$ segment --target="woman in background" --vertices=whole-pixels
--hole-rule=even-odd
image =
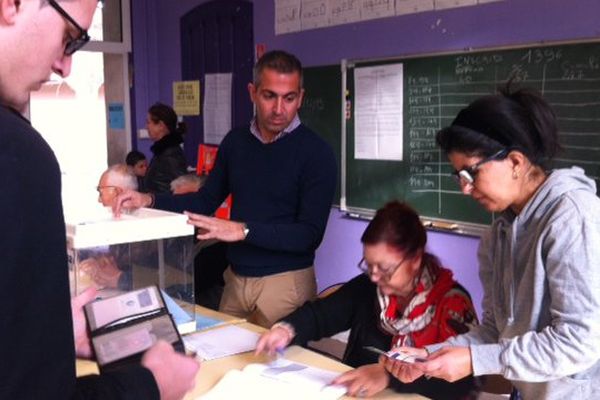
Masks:
[[[600,210],[600,200],[596,195],[596,184],[578,167],[549,170],[548,165],[559,149],[557,121],[553,110],[539,94],[527,89],[511,92],[508,88],[501,93],[480,98],[461,111],[451,125],[438,133],[437,142],[449,158],[462,191],[475,199],[488,211],[498,213],[488,234],[482,237],[479,253],[480,275],[484,290],[483,323],[467,333],[428,348],[410,350],[413,354],[427,358],[427,362],[408,364],[382,359],[389,372],[407,383],[424,374],[452,381],[470,375],[501,374],[512,382],[524,399],[538,400],[565,399],[600,399]]]
[[[174,110],[170,107],[161,103],[156,103],[148,109],[147,122],[147,128],[150,139],[155,143],[150,147],[153,154],[144,179],[144,189],[150,193],[170,193],[170,182],[176,178],[187,173],[187,165],[183,151],[180,145],[183,141],[183,135],[185,132],[185,124],[177,122],[177,116]]]
[[[333,383],[345,385],[350,396],[372,396],[388,387],[401,392],[415,392],[434,399],[459,399],[472,398],[476,386],[471,376],[453,384],[441,380],[422,378],[411,384],[404,384],[390,377],[378,360],[378,354],[365,347],[372,347],[385,351],[396,345],[421,346],[437,342],[466,331],[476,319],[470,296],[453,278],[451,271],[440,266],[439,259],[425,251],[427,237],[426,232],[416,212],[407,205],[396,201],[388,204],[377,212],[361,237],[364,255],[358,266],[363,273],[345,284],[334,293],[322,299],[307,303],[275,325],[257,343],[256,353],[267,352],[271,354],[291,344],[304,344],[310,340],[317,340],[350,329],[349,341],[344,355],[343,362],[358,369],[343,374]]]

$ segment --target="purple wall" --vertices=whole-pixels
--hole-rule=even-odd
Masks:
[[[134,133],[139,129],[145,127],[145,121],[148,108],[157,101],[172,105],[172,83],[181,79],[181,55],[179,18],[198,5],[208,0],[136,0],[131,2],[132,12],[132,29],[134,61],[133,71],[135,96],[135,121],[132,121]],[[136,135],[132,141],[137,141],[138,149],[151,158],[150,147],[152,143],[149,139],[138,139]]]
[[[345,282],[359,273],[357,265],[362,257],[362,247],[360,243],[360,238],[369,221],[346,218],[344,214],[337,209],[332,209],[324,239],[317,253],[315,262],[320,290],[339,282]],[[470,293],[479,313],[482,296],[482,289],[479,281],[476,254],[479,241],[478,238],[447,234],[429,231],[427,250],[438,256],[443,264],[454,272],[455,277]]]
[[[600,2],[592,0],[507,0],[474,6],[400,16],[276,36],[274,32],[274,2],[270,0],[255,0],[255,42],[267,44],[267,49],[283,48],[293,53],[307,66],[339,63],[340,59],[380,58],[433,52],[458,51],[465,49],[495,46],[508,46],[527,43],[592,38],[600,37],[600,25],[597,20],[600,10]]]
[[[267,50],[281,48],[296,54],[306,66],[337,64],[342,59],[382,58],[402,55],[461,50],[471,48],[506,46],[539,42],[596,38],[600,36],[600,24],[596,23],[600,11],[600,2],[594,0],[510,0],[437,12],[429,12],[275,36],[274,31],[274,0],[254,0],[254,41],[267,45]],[[136,0],[132,2],[134,50],[135,57],[134,78],[136,93],[136,124],[143,127],[147,108],[155,100],[171,103],[171,82],[181,78],[179,35],[179,17],[204,0]],[[320,290],[357,274],[356,264],[361,256],[360,236],[366,225],[364,221],[348,220],[337,210],[333,208],[323,243],[317,253],[316,264]],[[458,279],[472,294],[477,307],[481,302],[481,289],[477,275],[476,249],[479,241],[475,238],[431,232],[429,236],[429,250],[440,257],[443,263],[452,269]],[[142,151],[147,150],[149,143],[139,143]]]

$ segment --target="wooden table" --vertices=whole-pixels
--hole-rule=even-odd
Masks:
[[[241,369],[250,363],[265,363],[271,360],[265,355],[256,356],[249,352],[210,361],[203,361],[196,379],[196,388],[185,396],[185,400],[192,400],[205,393],[209,390],[231,369]],[[294,361],[332,371],[344,372],[353,369],[337,361],[296,345],[286,349],[285,358]],[[422,396],[414,394],[401,394],[386,390],[372,398],[381,400],[394,399],[412,400],[427,399]],[[234,323],[239,320],[234,317],[202,307],[196,306],[196,313],[204,316]],[[97,374],[98,370],[95,362],[84,360],[77,360],[77,375]],[[263,327],[244,322],[236,325],[240,327],[259,333],[265,331]],[[343,399],[352,399],[347,396]]]

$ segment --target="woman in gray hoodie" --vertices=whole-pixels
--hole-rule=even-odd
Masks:
[[[523,89],[513,92],[508,89],[501,93],[480,98],[461,111],[451,125],[438,133],[437,141],[455,169],[454,173],[463,193],[471,196],[489,211],[499,213],[488,233],[482,237],[479,252],[480,276],[484,290],[482,323],[469,332],[425,349],[403,349],[425,358],[424,362],[409,364],[381,358],[389,372],[402,381],[409,382],[423,375],[454,381],[472,373],[476,376],[498,373],[509,379],[525,399],[600,399],[600,200],[596,195],[596,184],[578,167],[550,170],[548,165],[559,149],[556,117],[550,106],[534,91]]]

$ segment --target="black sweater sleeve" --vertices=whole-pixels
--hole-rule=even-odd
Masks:
[[[160,394],[155,380],[150,370],[137,365],[105,373],[101,375],[89,375],[77,378],[77,381],[73,400],[147,400],[160,399]]]
[[[306,303],[301,307],[282,320],[294,326],[296,333],[293,343],[303,345],[310,340],[316,340],[333,335],[351,328],[358,302],[368,288],[369,281],[364,275],[359,275],[345,284],[336,291],[327,297]]]

